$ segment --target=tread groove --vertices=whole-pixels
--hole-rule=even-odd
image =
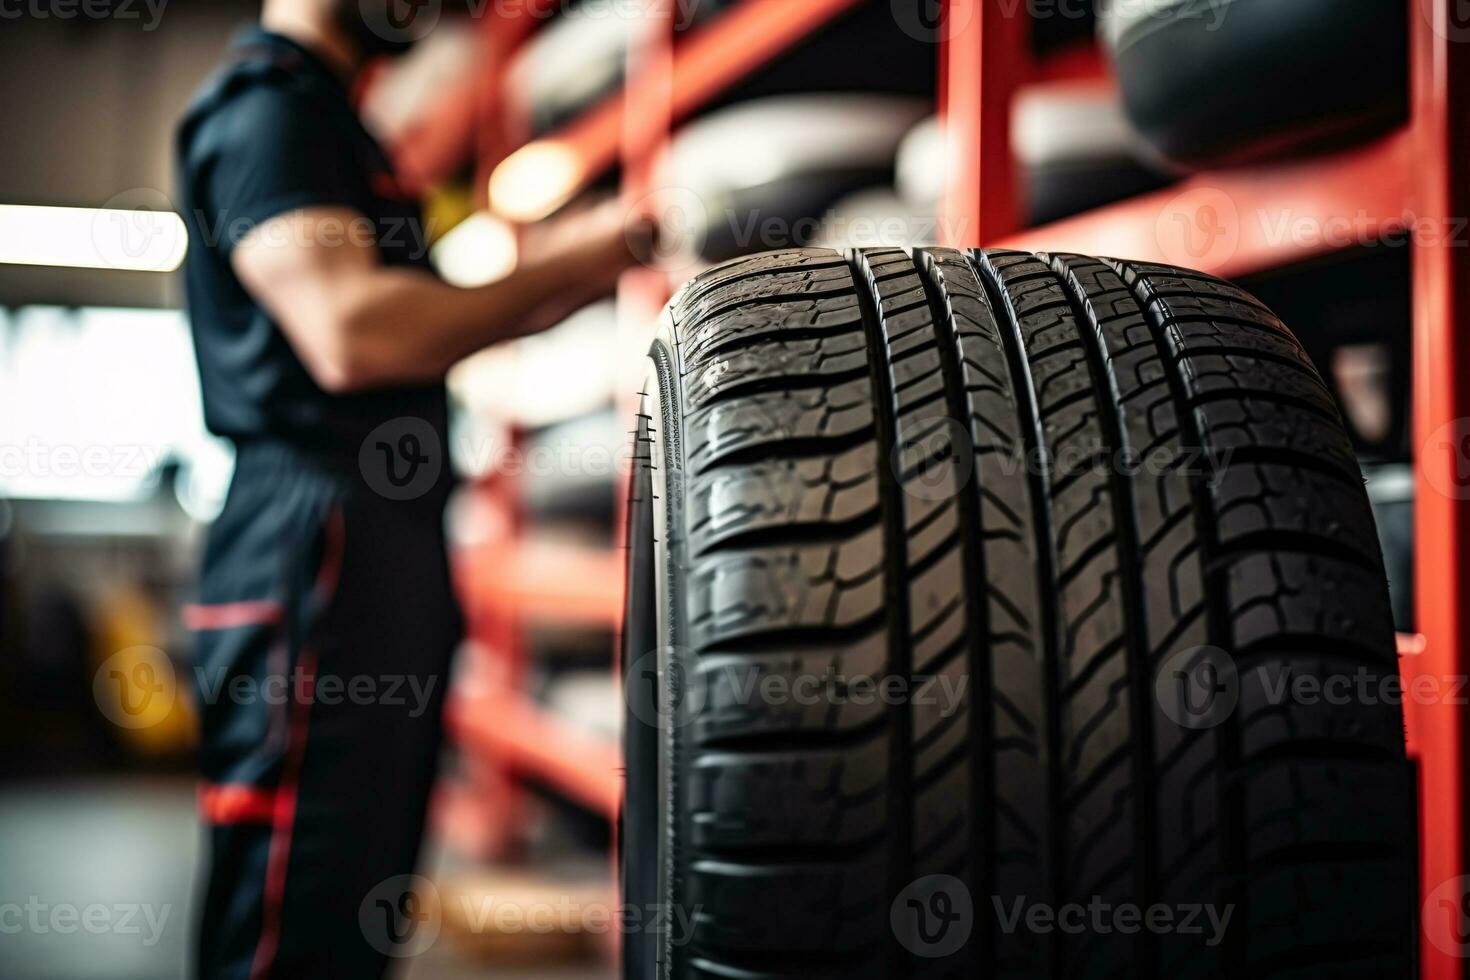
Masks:
[[[994,837],[989,828],[994,810],[993,759],[996,750],[992,716],[992,667],[987,639],[992,632],[987,603],[978,599],[987,592],[978,494],[961,487],[958,494],[960,524],[963,543],[962,562],[965,595],[976,599],[965,604],[967,628],[966,662],[972,685],[968,722],[971,753],[969,778],[971,798],[970,814],[969,867],[971,880],[980,895],[994,895]],[[933,312],[950,413],[955,419],[966,419],[971,412],[960,365],[961,355],[953,310],[928,251],[915,262]],[[983,915],[976,924],[980,935],[972,942],[968,967],[978,973],[980,963],[972,951],[993,949],[991,918]],[[980,475],[977,469],[970,477],[978,484]]]
[[[1203,448],[1208,444],[1189,404],[1189,396],[1168,339],[1168,317],[1159,310],[1151,287],[1142,281],[1145,274],[1126,262],[1118,262],[1112,266],[1134,293],[1164,364],[1185,444]],[[1214,897],[1218,908],[1234,906],[1248,919],[1243,856],[1239,845],[1244,831],[1244,821],[1237,789],[1220,785],[1217,790],[1216,835],[1223,893]],[[1208,571],[1219,545],[1208,515],[1212,512],[1209,491],[1197,473],[1188,476],[1197,539],[1206,573],[1206,620],[1210,644],[1220,649],[1231,649],[1228,611],[1223,606],[1226,585],[1217,571]],[[1224,937],[1221,968],[1226,976],[1247,976],[1244,943],[1237,930]],[[1227,771],[1238,766],[1238,750],[1234,738],[1233,725],[1228,721],[1215,727],[1215,748],[1218,767]]]
[[[1039,729],[1044,740],[1041,751],[1046,771],[1047,802],[1044,808],[1046,824],[1039,835],[1048,842],[1043,862],[1048,901],[1054,904],[1059,896],[1060,867],[1064,851],[1062,805],[1065,797],[1060,763],[1061,743],[1057,705],[1060,686],[1058,672],[1060,641],[1057,630],[1060,613],[1057,602],[1055,540],[1051,510],[1046,489],[1049,475],[1045,451],[1045,438],[1019,320],[1004,281],[987,252],[968,253],[968,258],[994,310],[1018,408],[1027,459],[1037,459],[1038,466],[1027,468],[1040,588],[1043,647],[1039,665],[1047,715]],[[1046,943],[1047,976],[1059,975],[1057,943]]]
[[[1152,672],[1149,661],[1150,640],[1142,586],[1144,573],[1139,559],[1141,544],[1133,482],[1116,467],[1110,467],[1114,523],[1127,629],[1124,639],[1132,728],[1131,763],[1133,771],[1134,859],[1136,901],[1144,908],[1153,905],[1159,892],[1157,877],[1154,755]],[[1108,448],[1114,453],[1130,450],[1121,416],[1122,396],[1096,308],[1068,258],[1055,256],[1050,263],[1073,302],[1095,390],[1101,392],[1098,409]],[[1138,934],[1135,952],[1139,980],[1159,976],[1158,944],[1150,929]]]
[[[889,671],[900,678],[911,676],[908,597],[900,562],[906,550],[902,489],[891,465],[880,467],[880,493],[885,521],[885,593],[888,609]],[[891,850],[888,894],[898,896],[911,880],[912,824],[912,736],[909,712],[899,708],[893,711],[888,785]],[[880,457],[897,444],[893,394],[887,364],[882,299],[866,252],[856,249],[849,254],[867,336]],[[896,980],[909,976],[909,960],[895,938],[887,947]]]

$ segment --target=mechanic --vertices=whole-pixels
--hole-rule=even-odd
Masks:
[[[382,975],[387,961],[375,916],[415,915],[402,883],[415,867],[438,753],[445,687],[461,624],[447,565],[442,509],[449,490],[444,372],[479,348],[548,327],[606,292],[653,236],[643,220],[628,227],[608,208],[584,214],[503,282],[470,290],[450,287],[430,273],[418,205],[400,191],[387,158],[355,113],[348,94],[366,63],[410,46],[408,30],[388,27],[390,0],[266,0],[260,23],[239,37],[226,64],[189,107],[176,135],[180,203],[192,242],[186,265],[187,292],[207,425],[237,446],[236,471],[222,512],[208,534],[198,596],[185,618],[199,636],[196,677],[202,720],[200,803],[211,845],[198,946],[198,973],[204,978],[364,978]],[[326,697],[329,691],[420,691],[419,697]]]

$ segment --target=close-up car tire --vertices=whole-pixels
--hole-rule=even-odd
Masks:
[[[629,509],[628,606],[624,635],[627,795],[620,834],[624,899],[646,928],[629,928],[622,949],[628,978],[883,977],[1409,977],[1414,963],[1416,835],[1401,709],[1391,695],[1398,668],[1384,571],[1364,482],[1333,398],[1291,332],[1252,296],[1218,279],[1172,267],[1078,256],[935,249],[789,250],[727,262],[687,283],[670,303],[649,356]]]

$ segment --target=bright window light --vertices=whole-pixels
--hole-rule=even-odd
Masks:
[[[505,222],[485,212],[477,212],[446,233],[433,248],[431,258],[440,275],[449,283],[466,288],[487,285],[505,278],[515,269],[518,258],[518,246],[514,230]]]
[[[192,344],[184,315],[177,310],[157,310],[31,306],[13,310],[0,309],[0,497],[133,502],[154,493],[161,468],[170,461],[183,465],[188,480],[184,504],[195,516],[209,516],[222,496],[231,465],[228,447],[205,431]]]
[[[0,205],[0,263],[12,264],[157,272],[170,272],[180,267],[188,247],[187,231],[181,218],[172,212],[158,211]]]
[[[575,194],[583,174],[581,162],[569,147],[555,141],[532,142],[511,155],[498,166],[490,178],[489,192],[492,209],[501,216],[514,221],[529,222],[543,219],[565,204]]]

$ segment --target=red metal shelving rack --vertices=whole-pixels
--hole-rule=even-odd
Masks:
[[[1091,77],[1106,72],[1095,52],[1072,52],[1038,66],[1027,59],[1025,7],[976,0],[945,0],[940,49],[940,109],[949,135],[948,182],[940,228],[947,244],[1075,251],[1189,265],[1228,277],[1283,267],[1358,241],[1429,228],[1439,234],[1413,237],[1413,307],[1417,621],[1420,634],[1399,637],[1406,686],[1418,675],[1444,680],[1470,673],[1470,627],[1463,607],[1470,542],[1463,446],[1470,437],[1470,250],[1448,238],[1458,216],[1470,216],[1470,180],[1453,170],[1470,160],[1470,30],[1454,19],[1455,0],[1412,0],[1412,117],[1407,127],[1364,145],[1313,158],[1195,175],[1178,185],[1040,228],[1021,229],[1010,141],[1010,106],[1017,89],[1030,79]],[[851,7],[859,0],[746,0],[675,46],[669,0],[646,0],[650,27],[624,90],[548,140],[569,148],[580,163],[575,191],[621,159],[630,201],[650,191],[651,162],[668,144],[671,127],[720,92]],[[1422,892],[1466,874],[1464,716],[1452,703],[1412,704],[1406,698],[1408,740],[1420,777]],[[559,730],[536,729],[543,739],[507,739],[490,731],[498,709],[512,715],[524,708],[489,700],[459,707],[482,715],[466,724],[472,740],[492,742],[503,761],[561,786],[587,804],[615,813],[620,780],[614,760],[572,739],[572,751],[547,755],[545,739],[569,737]],[[478,601],[514,622],[511,606],[553,612],[569,578],[557,574],[555,587],[506,582],[507,567],[471,587]],[[669,284],[643,272],[619,294],[644,319],[666,298]],[[1465,964],[1422,937],[1422,976],[1428,980],[1465,980]],[[499,100],[493,84],[485,85],[444,110],[446,119],[490,119]],[[1271,215],[1344,231],[1345,242],[1284,233]],[[440,139],[421,172],[447,172],[454,139]],[[480,166],[486,172],[512,147],[480,139]],[[498,29],[497,49],[502,55],[529,32],[522,26]]]
[[[1419,675],[1442,678],[1464,677],[1470,670],[1470,634],[1465,616],[1466,571],[1470,556],[1470,528],[1465,507],[1464,482],[1461,459],[1470,407],[1470,343],[1470,250],[1445,239],[1414,251],[1414,427],[1416,447],[1415,571],[1417,586],[1417,627],[1425,639],[1422,655],[1406,659]],[[1414,181],[1411,206],[1441,229],[1454,228],[1458,216],[1470,216],[1470,181],[1462,169],[1470,159],[1470,54],[1449,0],[1413,4],[1418,13],[1413,34],[1413,95]],[[1465,712],[1454,704],[1440,703],[1419,709],[1410,719],[1421,775],[1421,889],[1425,893],[1466,873],[1465,755]],[[1429,980],[1463,980],[1467,964],[1430,942],[1426,933],[1422,942],[1423,976]]]
[[[447,710],[448,729],[470,758],[462,782],[440,796],[441,821],[461,841],[480,853],[504,852],[524,811],[518,781],[531,780],[610,818],[616,816],[622,785],[620,747],[592,738],[538,706],[524,690],[527,670],[524,629],[538,621],[615,626],[622,607],[621,551],[590,554],[542,547],[525,539],[515,517],[516,481],[499,475],[477,489],[481,504],[501,511],[501,534],[454,557],[473,649]],[[631,202],[657,196],[652,170],[676,122],[861,0],[744,0],[675,45],[675,0],[644,0],[647,26],[631,56],[625,88],[561,130],[533,142],[568,150],[579,163],[567,196],[581,191],[615,163],[623,166],[623,196]],[[423,186],[448,177],[475,151],[477,200],[485,202],[490,172],[526,147],[524,121],[516,118],[503,94],[504,63],[557,0],[529,0],[515,17],[488,16],[483,26],[487,57],[500,67],[453,92],[394,155],[413,184]],[[672,286],[657,269],[631,272],[619,289],[620,320],[651,325]],[[652,334],[636,329],[644,345]]]
[[[1021,76],[1008,53],[1022,49],[1024,22],[981,0],[949,0],[950,30],[944,57],[943,106],[954,139],[944,229],[958,232],[950,244],[1082,252],[1193,266],[1230,278],[1310,259],[1334,248],[1325,235],[1281,236],[1280,216],[1319,229],[1347,220],[1344,242],[1371,241],[1408,229],[1413,253],[1414,440],[1416,447],[1415,575],[1417,636],[1400,636],[1401,671],[1406,692],[1419,676],[1438,682],[1470,674],[1470,641],[1463,605],[1470,535],[1464,503],[1470,494],[1462,469],[1470,414],[1470,250],[1453,240],[1459,216],[1470,216],[1470,177],[1453,169],[1470,161],[1470,60],[1465,27],[1455,19],[1452,0],[1413,0],[1411,7],[1412,110],[1409,125],[1371,144],[1311,159],[1195,175],[1183,184],[1043,227],[1017,231],[1008,132],[1010,99]],[[1465,713],[1447,698],[1426,705],[1404,698],[1408,743],[1420,777],[1421,895],[1466,874],[1464,794]],[[1464,980],[1466,961],[1440,948],[1421,929],[1421,976],[1427,980]],[[1217,236],[1202,243],[1192,237],[1196,230]]]

